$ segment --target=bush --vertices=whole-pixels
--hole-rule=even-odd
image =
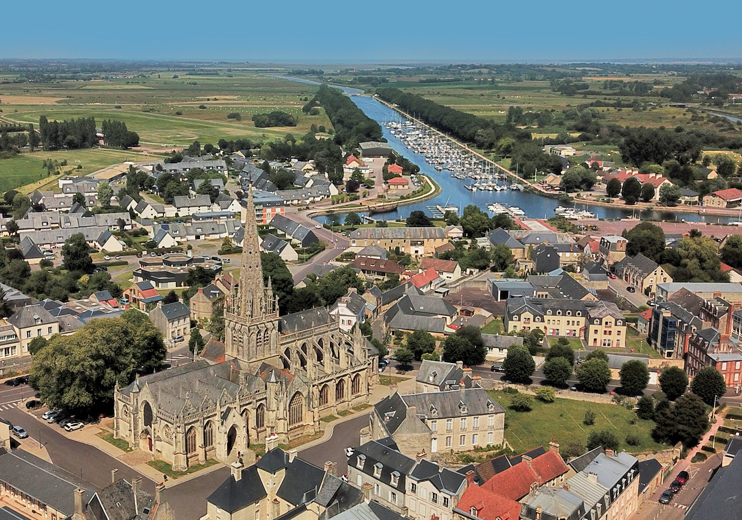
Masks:
[[[637,407],[636,414],[640,419],[649,420],[653,419],[654,415],[654,400],[651,396],[646,395],[641,397],[637,403]]]
[[[593,425],[595,421],[596,415],[592,410],[588,409],[589,410],[586,410],[584,415],[583,422],[584,424],[589,426]]]
[[[507,394],[517,394],[519,393],[518,389],[512,387],[508,387],[504,389],[503,392]]]
[[[233,119],[239,121],[241,120],[241,114],[236,112],[232,112],[234,113],[229,113],[227,116],[228,119]]]
[[[553,403],[555,400],[555,390],[550,387],[542,387],[536,390],[536,397],[540,400],[545,403]]]
[[[696,463],[703,462],[707,460],[707,456],[706,454],[701,452],[697,452],[691,459],[691,463]]]
[[[518,394],[512,398],[510,408],[516,411],[521,412],[531,411],[533,406],[533,398],[527,395],[523,394]]]
[[[611,449],[615,451],[619,449],[619,441],[614,432],[610,430],[604,430],[600,431],[594,431],[590,433],[587,443],[587,450],[592,450],[600,446],[605,450]]]
[[[641,441],[640,437],[636,434],[628,433],[625,439],[625,442],[630,446],[636,446],[640,445]]]

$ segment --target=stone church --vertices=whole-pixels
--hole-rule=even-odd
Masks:
[[[245,222],[245,233],[239,283],[225,301],[225,337],[222,362],[214,363],[205,359],[154,374],[140,377],[124,388],[115,388],[114,437],[126,440],[133,448],[149,452],[156,458],[170,463],[174,470],[182,470],[212,458],[225,462],[236,461],[239,452],[252,456],[251,445],[265,444],[267,440],[283,442],[320,430],[320,417],[367,403],[370,387],[378,378],[378,354],[357,328],[349,334],[341,330],[338,321],[323,307],[279,317],[278,300],[272,291],[270,280],[264,286],[253,197],[251,190],[248,194]]]

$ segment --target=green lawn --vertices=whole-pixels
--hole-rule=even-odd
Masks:
[[[563,338],[568,340],[570,347],[575,351],[583,350],[584,348],[581,340],[577,338]],[[550,348],[557,344],[560,338],[558,337],[548,337],[548,341]]]
[[[177,471],[173,470],[171,465],[164,461],[160,460],[154,460],[146,463],[149,465],[161,473],[165,474],[170,478],[176,479],[182,476],[194,473],[219,463],[214,459],[209,459],[203,464],[191,465],[186,471]]]
[[[636,353],[640,353],[648,355],[651,358],[662,358],[662,355],[649,345],[645,337],[639,335],[637,331],[631,327],[627,327],[627,348],[632,349]]]
[[[482,334],[498,334],[502,333],[503,327],[501,318],[497,317],[480,330]]]
[[[132,449],[127,441],[120,439],[115,438],[112,433],[99,432],[97,435],[104,440],[109,443],[123,451],[128,452],[132,451]]]
[[[399,377],[395,376],[384,375],[380,375],[379,384],[388,386],[392,384],[396,384],[405,380],[406,378]]]
[[[514,412],[508,408],[513,395],[498,391],[489,391],[490,395],[506,409],[508,426],[505,431],[505,438],[517,454],[540,445],[548,448],[548,444],[553,438],[563,449],[572,443],[578,443],[585,447],[590,431],[613,430],[621,443],[620,448],[633,453],[663,449],[664,446],[653,441],[650,434],[654,425],[652,421],[639,420],[633,411],[617,405],[599,404],[558,398],[554,403],[546,404],[534,399],[533,411],[527,412]],[[595,424],[589,427],[583,424],[584,413],[589,409],[596,413]],[[637,446],[630,446],[625,443],[627,433],[638,435],[642,442]]]

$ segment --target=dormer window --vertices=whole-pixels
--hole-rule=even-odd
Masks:
[[[576,311],[576,316],[579,316],[577,317],[581,316],[581,311]]]
[[[378,462],[374,465],[374,477],[378,478],[381,476],[381,472],[383,468],[383,467],[382,463]]]
[[[618,326],[622,325],[622,321],[621,320],[617,320],[616,323],[617,327]]]
[[[431,416],[436,417],[438,416],[438,411],[436,407],[432,405],[430,407],[430,412]]]
[[[519,316],[515,315],[513,317],[514,322],[515,320],[516,322],[519,318]]]
[[[363,454],[359,454],[357,458],[357,460],[356,465],[358,469],[363,469],[363,468],[365,464],[366,456]]]
[[[547,315],[552,315],[552,310],[550,309],[547,310]]]
[[[557,316],[561,316],[562,312],[561,314],[561,310],[557,310],[556,314]]]
[[[465,414],[467,414],[467,408],[466,404],[460,401],[459,406],[460,413]]]
[[[397,471],[393,471],[391,474],[391,480],[390,484],[395,487],[397,487],[399,483],[399,481],[400,473]]]
[[[571,316],[571,311],[568,310],[566,313],[567,316]]]
[[[493,411],[494,409],[494,403],[488,400],[487,403],[487,407],[488,411]]]
[[[599,323],[600,325],[600,321],[599,319],[595,319],[594,322],[594,324],[598,325]]]
[[[535,320],[536,322],[540,322],[541,320],[541,318],[540,317],[536,317]]]
[[[475,507],[471,507],[470,510],[470,514],[475,517],[477,516],[477,509]]]
[[[437,372],[434,371],[429,375],[429,379],[428,377],[430,383],[433,383],[437,377]]]

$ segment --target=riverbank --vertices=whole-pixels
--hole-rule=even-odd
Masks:
[[[740,209],[707,208],[696,206],[661,206],[655,203],[648,203],[638,202],[634,205],[624,205],[620,199],[614,199],[611,203],[588,198],[582,192],[573,195],[569,194],[571,203],[599,207],[616,209],[617,205],[624,210],[639,213],[648,211],[682,213],[699,215],[705,217],[739,217]],[[397,107],[374,95],[373,99],[395,112],[453,143],[460,148],[472,154],[494,166],[502,173],[508,176],[510,180],[525,185],[524,191],[543,197],[555,200],[561,200],[566,193],[558,193],[547,191],[537,184],[518,176],[510,170],[488,158],[480,152],[457,140],[405,112]]]

